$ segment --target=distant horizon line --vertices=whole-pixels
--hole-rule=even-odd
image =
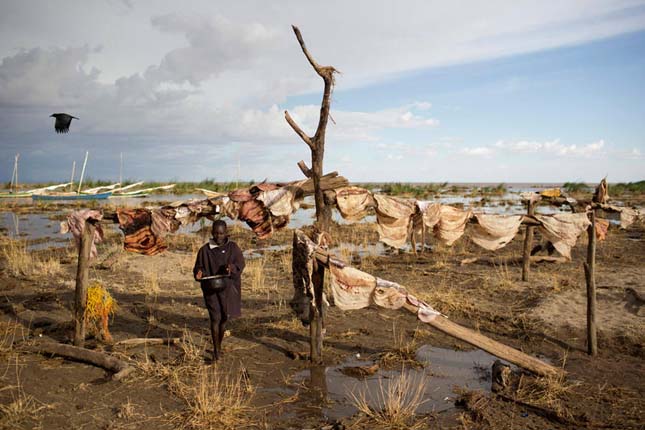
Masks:
[[[391,180],[365,180],[351,181],[350,179],[349,184],[371,184],[375,185],[399,183],[413,185],[436,184],[445,184],[466,186],[493,185],[523,185],[558,186],[567,183],[583,183],[587,185],[594,185],[600,182],[600,180],[596,181],[577,180],[557,181],[488,181],[484,182],[470,181],[413,181]],[[197,184],[205,182],[209,182],[218,184],[245,183],[254,183],[269,182],[280,183],[297,181],[301,179],[289,180],[273,180],[269,181],[267,177],[263,180],[248,179],[230,180],[216,180],[208,178],[197,180],[160,180],[152,179],[148,180],[142,179],[128,179],[123,180],[123,183],[134,183],[138,182],[167,184],[172,183],[181,184],[192,183]],[[54,184],[63,181],[64,184],[70,180],[61,179],[62,180],[36,181],[27,181],[18,183],[21,185],[32,184],[32,185],[45,184]],[[94,183],[101,182],[114,184],[119,180],[112,180],[88,178],[83,181],[85,183]],[[628,183],[636,183],[645,181],[645,179],[631,181],[622,181],[608,182],[609,184]],[[3,182],[11,182],[7,180]]]

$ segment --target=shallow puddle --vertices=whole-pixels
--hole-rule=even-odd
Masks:
[[[29,242],[28,249],[35,249],[46,248],[52,246],[66,246],[69,238],[59,234],[60,228],[60,221],[51,219],[53,215],[59,214],[59,212],[30,214],[9,212],[2,212],[0,215],[0,225],[6,232],[7,236],[16,239],[25,240]],[[65,238],[61,243],[61,238]]]
[[[442,411],[454,407],[454,387],[489,390],[491,382],[490,368],[497,358],[481,350],[461,351],[438,348],[427,345],[417,350],[417,360],[425,364],[424,368],[405,368],[401,370],[379,370],[370,376],[361,379],[343,374],[342,369],[358,366],[371,366],[374,362],[353,358],[338,366],[322,367],[314,367],[297,373],[292,380],[297,384],[301,384],[309,389],[305,393],[301,393],[301,398],[305,404],[300,406],[301,413],[311,413],[315,411],[328,420],[335,420],[355,414],[358,410],[353,404],[353,398],[364,398],[371,408],[381,409],[383,405],[389,385],[398,383],[402,374],[411,381],[411,387],[423,384],[422,402],[416,413],[425,413]]]

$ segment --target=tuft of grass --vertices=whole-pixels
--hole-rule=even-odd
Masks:
[[[591,191],[591,187],[588,185],[582,182],[565,182],[562,187],[566,192],[573,193],[587,192]]]
[[[503,289],[512,289],[516,286],[513,280],[513,277],[506,264],[500,264],[494,266],[495,274],[495,282],[498,288]]]
[[[402,331],[397,332],[396,327],[393,327],[393,340],[392,349],[379,355],[379,362],[382,368],[393,368],[397,366],[410,366],[419,368],[425,365],[416,359],[416,353],[419,347],[416,338],[416,330],[411,338],[407,338]]]
[[[127,421],[131,420],[135,418],[139,418],[143,416],[142,414],[137,412],[137,405],[132,402],[128,396],[127,402],[119,406],[116,412],[117,418],[123,419]]]
[[[8,239],[3,241],[1,254],[5,261],[6,268],[11,275],[16,276],[37,276],[53,277],[62,274],[63,272],[60,262],[57,258],[50,257],[42,260],[32,253],[27,250],[27,243],[23,240],[18,240]]]
[[[143,273],[143,282],[142,287],[145,294],[151,296],[156,296],[161,292],[157,273],[154,269]]]
[[[36,262],[36,270],[38,274],[43,276],[50,277],[54,277],[62,274],[63,270],[61,264],[59,260],[55,258],[48,258],[48,259]]]
[[[553,411],[558,417],[566,419],[572,419],[573,415],[567,406],[567,398],[574,388],[581,384],[579,383],[571,383],[565,380],[564,374],[556,376],[550,376],[534,378],[526,378],[521,375],[516,394],[516,398],[521,401],[547,410]]]
[[[8,272],[14,276],[28,276],[32,274],[35,264],[33,255],[27,251],[27,245],[25,240],[14,240],[8,239],[3,244],[2,251],[2,255],[5,260]]]
[[[25,332],[23,326],[19,324],[17,320],[11,320],[7,321],[0,321],[0,356],[4,354],[10,354],[14,349],[14,345],[16,342],[16,338],[20,336],[24,341],[24,336]]]
[[[414,421],[417,409],[427,401],[423,399],[426,388],[426,380],[422,378],[415,378],[402,370],[401,375],[384,383],[382,378],[379,382],[379,389],[375,396],[374,405],[367,399],[370,397],[367,388],[361,390],[356,394],[352,393],[350,400],[353,406],[377,424],[392,429],[409,428],[417,428],[423,423]]]
[[[19,386],[18,389],[13,391],[11,401],[5,404],[0,404],[0,428],[12,429],[20,428],[23,423],[28,420],[34,419],[38,411],[42,409],[37,403],[33,396],[27,394]]]
[[[292,273],[292,250],[288,248],[288,251],[280,255],[280,267],[284,274],[285,273]]]
[[[33,426],[37,420],[39,411],[48,407],[48,406],[41,403],[24,391],[20,378],[20,367],[18,364],[18,358],[16,358],[15,366],[16,368],[16,385],[3,387],[2,390],[8,390],[10,393],[10,400],[6,402],[0,403],[0,428],[12,429],[21,428],[25,428],[24,425],[28,423]]]
[[[245,285],[249,285],[251,291],[255,293],[266,292],[269,288],[266,281],[266,273],[265,268],[266,264],[266,260],[264,256],[263,257],[248,260],[244,271],[245,279]]]
[[[179,423],[183,428],[194,429],[232,429],[247,428],[253,424],[251,417],[252,408],[250,404],[256,390],[250,385],[246,372],[242,369],[233,376],[228,372],[222,372],[215,366],[204,366],[199,369],[195,382],[184,386],[180,396],[186,405],[186,409],[178,419]]]
[[[354,256],[354,251],[355,251],[354,247],[347,243],[342,243],[340,244],[339,249],[340,259],[343,261],[351,264],[353,260]]]
[[[427,197],[432,196],[441,192],[446,188],[448,182],[440,183],[417,184],[409,183],[403,183],[398,182],[394,183],[387,183],[382,185],[380,192],[390,195],[406,197],[426,198]]]

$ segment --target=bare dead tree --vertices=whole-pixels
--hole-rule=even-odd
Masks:
[[[298,165],[304,175],[313,179],[316,214],[315,226],[317,231],[315,241],[323,235],[328,230],[331,223],[331,207],[326,204],[322,188],[320,182],[323,175],[323,163],[326,128],[330,114],[330,99],[334,84],[334,75],[337,71],[334,67],[318,65],[307,49],[299,29],[295,26],[291,26],[305,56],[316,72],[324,80],[324,89],[318,125],[314,136],[308,136],[285,110],[285,118],[287,122],[296,133],[309,147],[311,151],[311,159],[312,169],[308,168],[304,162],[300,161]],[[316,264],[312,276],[314,296],[310,306],[310,350],[311,362],[322,363],[323,328],[324,324],[323,287],[325,269],[323,265]]]

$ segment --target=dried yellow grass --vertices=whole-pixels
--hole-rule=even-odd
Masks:
[[[339,247],[339,252],[341,260],[345,262],[350,263],[353,261],[354,253],[354,247],[346,243],[341,243]]]
[[[264,256],[263,257],[248,260],[243,273],[245,278],[244,285],[248,288],[250,292],[256,293],[261,292],[267,292],[270,288],[266,281],[266,260]]]
[[[0,428],[5,429],[27,428],[23,426],[29,424],[34,425],[38,418],[38,413],[42,410],[48,407],[48,406],[40,402],[24,391],[20,378],[20,368],[17,357],[15,364],[16,372],[16,385],[3,387],[2,391],[8,390],[10,394],[10,399],[8,402],[0,403]]]
[[[11,275],[18,276],[30,276],[34,271],[35,261],[33,255],[27,251],[27,246],[26,241],[20,240],[14,240],[8,239],[3,244],[2,251],[2,255],[6,262],[6,268]]]
[[[397,331],[396,327],[393,323],[393,340],[392,347],[390,350],[380,354],[379,359],[380,365],[384,368],[390,368],[407,365],[414,367],[424,367],[423,363],[419,362],[416,357],[416,354],[419,347],[416,338],[417,331],[415,330],[413,335],[411,338],[405,335],[405,333],[401,331]]]
[[[59,259],[52,257],[40,260],[35,254],[28,251],[26,241],[20,240],[6,239],[2,244],[2,253],[8,272],[14,276],[38,276],[53,277],[63,273]]]
[[[403,429],[417,428],[423,423],[415,422],[415,415],[418,408],[427,401],[423,399],[426,388],[426,380],[422,378],[416,378],[402,370],[400,376],[393,378],[384,383],[383,379],[379,380],[379,389],[373,397],[375,405],[370,405],[369,394],[366,388],[360,390],[357,394],[351,393],[350,400],[355,407],[378,425],[393,429]]]
[[[143,292],[147,295],[157,296],[161,292],[160,288],[158,276],[157,272],[154,270],[150,270],[143,273],[143,281],[142,286]]]
[[[48,259],[36,262],[36,270],[39,275],[49,277],[54,277],[62,274],[63,270],[61,264],[59,260],[55,258],[48,258]]]
[[[292,273],[292,250],[290,249],[286,252],[280,255],[280,266],[283,273]]]
[[[570,394],[581,383],[566,381],[564,373],[560,375],[532,378],[527,378],[521,376],[515,396],[519,400],[528,404],[552,411],[558,416],[565,419],[572,419],[572,414],[567,406],[567,398]]]
[[[248,428],[253,426],[253,422],[250,418],[252,410],[251,401],[254,394],[254,390],[249,383],[246,374],[242,371],[233,376],[219,370],[214,366],[202,367],[197,377],[197,381],[184,392],[183,399],[186,403],[186,407],[182,424],[184,428],[195,429],[231,429]]]
[[[0,321],[0,355],[4,354],[8,354],[13,351],[15,342],[17,337],[21,337],[21,340],[24,340],[25,330],[23,326],[17,321]]]

